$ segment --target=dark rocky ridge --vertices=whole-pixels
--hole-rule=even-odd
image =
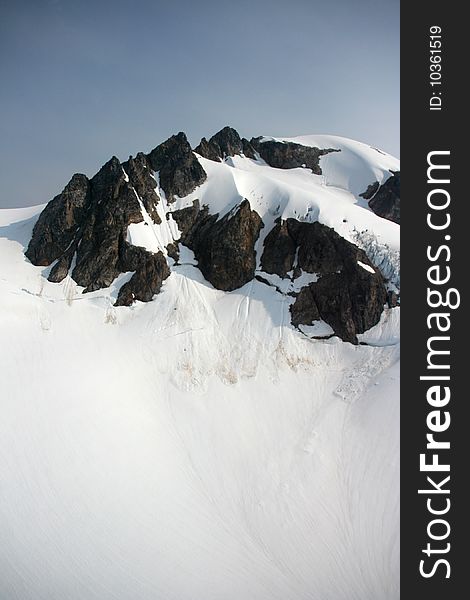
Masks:
[[[142,201],[154,209],[159,196],[148,193],[150,182],[142,171],[144,163],[142,157],[136,161],[127,161],[132,175],[127,178],[118,159],[113,156],[90,181],[84,176],[74,176],[63,192],[47,205],[36,224],[26,255],[34,264],[49,265],[58,260],[49,273],[49,281],[60,282],[69,273],[75,255],[75,264],[71,277],[88,292],[109,286],[121,272],[136,271],[131,279],[120,291],[117,304],[131,303],[130,298],[148,301],[159,291],[162,281],[170,274],[163,253],[153,254],[144,249],[131,246],[126,241],[128,225],[143,221],[140,205],[130,179],[144,194]]]
[[[48,204],[38,219],[26,255],[34,265],[53,265],[48,277],[50,281],[59,282],[72,270],[71,277],[88,292],[109,286],[120,273],[133,272],[132,277],[119,289],[116,306],[129,305],[136,300],[148,302],[160,291],[163,282],[171,273],[163,252],[154,253],[127,243],[127,229],[130,224],[143,221],[142,206],[156,225],[161,223],[159,189],[163,191],[169,203],[194,191],[206,178],[206,174],[192,150],[184,133],[178,133],[147,154],[140,153],[121,164],[115,156],[90,180],[84,175],[74,175],[63,191]],[[292,271],[295,279],[302,271],[317,274],[320,278],[299,291],[291,308],[292,323],[296,326],[324,319],[343,340],[357,343],[357,336],[377,323],[387,298],[382,277],[371,264],[364,252],[324,225],[289,220],[282,222],[278,220],[265,239],[261,262],[262,270],[285,277]],[[221,218],[195,200],[190,207],[170,212],[181,232],[181,239],[167,245],[167,252],[177,264],[179,257],[178,241],[193,250],[202,274],[215,288],[228,291],[241,287],[255,277],[256,263],[255,244],[264,225],[261,218],[246,200]],[[219,161],[238,154],[255,158],[258,152],[267,163],[279,168],[305,167],[321,175],[320,157],[336,150],[313,148],[291,143],[242,139],[234,129],[226,127],[208,141],[203,138],[196,151],[207,158]],[[399,197],[399,173],[394,173],[382,186],[371,187],[364,195],[377,210],[390,216],[396,208],[397,188]],[[357,261],[367,264],[373,273],[361,267]],[[258,273],[259,280],[268,282]]]
[[[320,163],[320,157],[331,152],[341,152],[337,149],[323,149],[301,145],[291,142],[282,142],[271,140],[267,140],[263,141],[263,137],[251,138],[251,145],[266,163],[275,168],[288,169],[303,167],[311,169],[312,173],[318,175],[322,174]]]
[[[396,171],[381,185],[377,181],[368,186],[367,190],[359,195],[368,201],[369,206],[375,214],[399,224],[400,224],[400,171]]]
[[[166,260],[161,252],[154,254],[144,249],[131,246],[126,241],[128,225],[143,221],[140,201],[155,224],[162,223],[157,208],[160,199],[156,191],[157,183],[154,172],[159,171],[159,184],[170,203],[175,195],[184,196],[191,192],[206,179],[206,175],[191,149],[184,133],[180,133],[158,146],[147,155],[140,153],[121,164],[115,156],[90,180],[84,175],[74,175],[63,191],[48,204],[40,216],[25,254],[33,264],[47,266],[55,262],[47,278],[53,282],[61,282],[70,271],[75,256],[75,264],[71,275],[75,281],[89,292],[111,285],[115,278],[123,272],[135,271],[134,276],[120,289],[117,301],[118,305],[130,304],[135,300],[149,301],[160,290],[162,282],[170,273]]]
[[[297,294],[296,301],[291,307],[292,322],[295,326],[312,324],[315,320],[322,319],[331,326],[335,333],[344,340],[357,344],[357,334],[362,333],[378,323],[387,298],[387,293],[382,276],[371,263],[363,251],[337,234],[333,229],[319,223],[300,222],[293,219],[288,219],[283,222],[279,221],[265,239],[264,250],[261,260],[262,269],[268,273],[274,273],[282,277],[294,270],[294,278],[302,271],[319,275],[319,280],[305,287]],[[372,272],[363,268],[358,261],[368,266]]]
[[[243,154],[249,158],[255,158],[255,151],[252,145],[246,138],[241,138],[236,130],[227,126],[211,137],[209,141],[203,137],[200,143],[194,150],[196,153],[208,159],[216,161],[223,160],[228,157]]]

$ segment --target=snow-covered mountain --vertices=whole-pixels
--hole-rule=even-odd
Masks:
[[[399,161],[375,148],[335,136],[241,139],[235,130],[226,128],[192,150],[183,132],[123,163],[114,157],[91,179],[78,173],[47,206],[0,211],[0,272],[2,396],[0,491],[0,597],[24,600],[198,599],[381,600],[398,598],[398,559]]]

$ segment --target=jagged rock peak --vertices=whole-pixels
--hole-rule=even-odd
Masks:
[[[289,169],[301,167],[309,168],[315,175],[321,175],[322,171],[320,165],[320,157],[329,153],[336,152],[340,152],[340,150],[331,148],[324,149],[298,144],[293,142],[272,140],[261,137],[251,139],[250,144],[266,163],[272,167],[284,169]]]
[[[83,222],[90,199],[90,181],[84,174],[74,174],[61,193],[54,197],[47,205],[40,215],[34,227],[31,239],[25,254],[34,265],[48,266],[65,252],[73,240],[77,230]]]
[[[201,140],[200,144],[193,150],[198,154],[208,159],[216,161],[221,161],[228,157],[243,154],[249,158],[255,158],[255,151],[248,140],[241,138],[237,131],[230,126],[226,126],[210,138],[208,142],[204,136]]]
[[[175,200],[175,196],[184,197],[190,193],[206,180],[207,175],[195,156],[184,132],[180,132],[176,135],[172,136],[164,142],[152,150],[146,157],[152,170],[159,172],[159,180],[160,186],[165,193],[167,201],[171,203]]]
[[[203,137],[199,145],[195,148],[195,152],[206,158],[217,161],[222,160],[229,156],[234,156],[243,152],[243,146],[241,138],[236,130],[228,126],[226,126],[211,137],[209,141],[208,141]]]
[[[61,282],[69,273],[86,293],[109,286],[121,272],[135,271],[134,275],[119,293],[118,304],[128,304],[135,299],[147,301],[160,289],[162,281],[169,275],[169,270],[162,252],[152,253],[140,247],[138,252],[127,243],[127,229],[130,224],[143,222],[142,205],[156,225],[162,223],[157,208],[160,200],[157,190],[156,170],[158,171],[160,188],[170,203],[177,196],[186,196],[206,179],[206,174],[193,153],[185,134],[181,132],[159,145],[147,155],[140,153],[121,164],[115,155],[106,163],[91,180],[80,174],[74,175],[62,192],[49,202],[36,223],[31,240],[25,254],[34,265],[52,266],[48,278],[51,282]]]
[[[75,282],[89,292],[109,286],[121,272],[136,271],[118,298],[118,304],[128,304],[135,299],[147,301],[160,289],[162,281],[170,274],[162,252],[154,254],[142,248],[135,248],[126,241],[127,228],[131,224],[143,221],[141,206],[137,195],[139,190],[144,194],[142,202],[156,201],[159,196],[149,194],[151,184],[145,172],[146,162],[145,156],[139,156],[126,162],[127,172],[116,157],[112,157],[90,181],[84,175],[75,175],[61,194],[52,200],[41,214],[35,227],[26,255],[34,264],[46,266],[54,263],[47,279],[53,282],[60,282],[70,273]]]

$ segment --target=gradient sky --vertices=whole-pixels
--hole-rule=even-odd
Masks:
[[[336,134],[364,141],[399,156],[399,0],[185,0],[166,2],[158,0],[0,0],[0,208],[41,204],[60,192],[75,171],[92,176],[113,153],[123,160],[141,150],[146,152],[174,133],[184,130],[194,146],[202,136],[209,137],[228,123],[246,137],[258,135],[291,136],[310,133]]]

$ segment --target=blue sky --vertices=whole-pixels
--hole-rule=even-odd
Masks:
[[[215,1],[105,0],[0,0],[0,207],[33,205],[46,202],[63,188],[74,172],[83,172],[90,176],[114,153],[122,160],[139,151],[147,151],[174,133],[184,130],[194,146],[202,136],[208,137],[225,125],[231,125],[246,137],[264,134],[291,136],[310,133],[331,133],[362,140],[399,156],[399,0],[250,0]]]

